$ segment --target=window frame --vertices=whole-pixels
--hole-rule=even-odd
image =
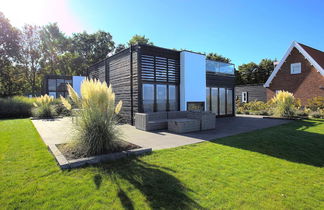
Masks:
[[[301,63],[300,62],[298,63],[291,63],[290,66],[290,74],[300,74],[302,70],[301,67]],[[296,69],[294,68],[299,68],[299,71],[297,72],[293,71]]]
[[[242,92],[241,99],[242,103],[247,103],[248,101],[248,93],[249,92],[246,91]]]
[[[143,106],[142,107],[142,112],[144,113],[148,113],[144,108],[143,99],[144,101],[144,85],[153,85],[153,96],[154,100],[153,105],[153,111],[151,112],[164,112],[162,111],[158,111],[157,96],[157,86],[160,85],[165,85],[166,87],[166,110],[164,111],[179,111],[180,109],[180,105],[179,107],[180,102],[179,85],[177,84],[169,83],[171,84],[165,83],[156,83],[148,82],[144,82],[140,85],[142,85],[142,102],[141,102]],[[169,87],[171,86],[175,86],[175,93],[176,99],[175,110],[170,110],[169,91],[170,90]]]

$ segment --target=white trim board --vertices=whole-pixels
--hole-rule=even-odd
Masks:
[[[303,47],[299,45],[300,44],[295,41],[293,41],[293,42],[280,62],[275,68],[274,70],[264,85],[264,87],[269,87],[270,85],[270,84],[280,69],[287,58],[290,54],[294,47],[295,48],[296,48],[317,70],[317,71],[321,73],[322,76],[324,76],[324,70],[309,54],[305,51]]]

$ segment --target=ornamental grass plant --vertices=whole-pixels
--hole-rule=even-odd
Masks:
[[[294,116],[295,114],[296,109],[295,106],[295,98],[292,93],[285,91],[278,91],[275,96],[271,99],[271,104],[273,104],[274,110],[274,116],[281,117],[286,117],[290,118]]]
[[[116,146],[117,148],[121,134],[117,126],[118,122],[118,118],[117,116],[122,107],[122,101],[119,101],[117,105],[115,105],[115,94],[114,94],[111,86],[108,87],[106,83],[95,79],[85,79],[81,85],[81,95],[80,97],[70,85],[67,86],[72,105],[66,98],[61,97],[61,101],[66,108],[70,110],[73,108],[79,109],[78,114],[78,122],[75,126],[77,131],[76,140],[73,145],[77,150],[78,152],[88,156],[103,154],[109,151],[113,151]]]
[[[57,114],[55,108],[53,104],[54,103],[54,99],[53,96],[50,96],[46,94],[39,97],[35,98],[35,102],[33,103],[34,107],[32,110],[32,113],[34,117],[41,118],[52,118],[56,116]]]

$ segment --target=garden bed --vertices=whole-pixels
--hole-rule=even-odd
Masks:
[[[66,158],[68,160],[72,160],[81,158],[92,157],[83,153],[85,152],[80,151],[80,150],[70,146],[70,145],[66,143],[64,144],[58,144],[56,145],[57,147],[60,151]],[[125,141],[119,141],[115,143],[115,147],[114,148],[109,150],[105,150],[102,155],[120,152],[134,149],[138,149],[142,147],[139,146]]]
[[[87,156],[77,152],[66,145],[68,144],[56,144],[48,145],[48,148],[54,156],[59,166],[63,169],[71,169],[80,167],[88,165],[97,164],[102,162],[106,162],[113,161],[123,158],[131,156],[137,156],[147,154],[152,152],[152,148],[143,148],[139,146],[125,141],[121,141],[119,145],[113,150],[108,150],[103,154],[95,156]]]

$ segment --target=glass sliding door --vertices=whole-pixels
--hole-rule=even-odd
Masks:
[[[153,112],[154,110],[154,85],[152,84],[143,84],[143,108],[144,112]]]
[[[158,84],[160,85],[156,85],[156,99],[157,107],[157,111],[166,111],[167,105],[167,87],[168,86],[164,85]]]
[[[206,90],[206,111],[210,111],[218,116],[227,115],[233,115],[233,88],[229,88],[211,87],[207,87]]]
[[[176,85],[170,84],[143,84],[142,88],[143,98],[143,112],[156,112],[171,111],[175,111],[179,110],[179,99],[178,86]]]
[[[228,88],[227,91],[227,113],[225,114],[229,115],[233,114],[233,89]]]
[[[226,108],[225,110],[226,104],[226,89],[224,88],[219,88],[219,115],[225,115],[226,113]]]
[[[178,93],[177,86],[173,85],[169,85],[169,111],[174,111],[178,110]]]
[[[211,97],[210,93],[210,89],[208,86],[206,89],[206,111],[211,111],[210,107]]]
[[[212,113],[213,113],[217,115],[218,115],[218,88],[211,88],[211,109]]]

